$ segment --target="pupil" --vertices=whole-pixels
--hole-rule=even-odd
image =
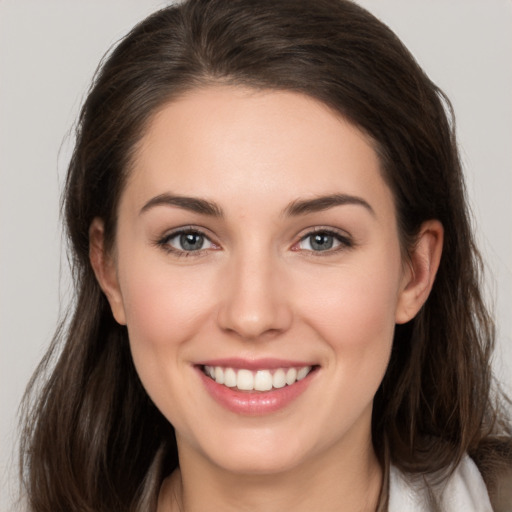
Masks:
[[[200,250],[203,244],[203,236],[199,234],[193,233],[189,233],[187,234],[182,234],[180,237],[180,243],[183,249],[189,251]]]
[[[333,239],[332,235],[324,234],[314,234],[311,239],[311,247],[315,250],[319,250],[319,251],[331,249],[333,245]]]

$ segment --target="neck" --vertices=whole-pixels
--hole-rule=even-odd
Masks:
[[[191,461],[180,453],[180,469],[173,473],[165,482],[160,495],[158,512],[200,512],[207,510],[229,512],[252,511],[279,512],[308,512],[312,510],[354,512],[374,512],[377,508],[382,485],[382,471],[374,452],[369,436],[368,441],[363,447],[349,447],[340,457],[340,450],[332,449],[327,453],[319,454],[302,465],[286,471],[270,474],[236,474],[222,469],[205,460],[198,464],[197,460]]]

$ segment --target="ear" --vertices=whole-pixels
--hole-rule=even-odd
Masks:
[[[431,291],[441,258],[443,243],[444,228],[438,220],[430,220],[423,223],[415,244],[410,253],[397,305],[396,316],[396,323],[400,324],[405,323],[412,319],[419,311],[427,299]]]
[[[106,251],[104,239],[104,224],[101,219],[95,218],[92,222],[89,229],[89,258],[97,280],[102,290],[105,294],[109,302],[114,317],[119,324],[126,325],[126,320],[123,302],[118,280],[117,271],[114,257]]]

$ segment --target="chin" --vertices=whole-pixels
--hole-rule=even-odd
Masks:
[[[290,456],[282,452],[274,453],[266,453],[261,450],[248,453],[231,453],[221,459],[213,462],[228,472],[241,475],[256,476],[273,475],[292,471],[301,465],[301,457],[297,454]]]
[[[229,437],[225,443],[218,442],[204,450],[205,454],[214,465],[232,473],[250,475],[268,475],[288,472],[294,470],[311,457],[311,453],[304,444],[300,442],[299,437],[288,431],[285,436],[280,436],[270,430],[266,431],[257,435],[245,435],[241,433]]]

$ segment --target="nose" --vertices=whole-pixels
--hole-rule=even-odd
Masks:
[[[288,296],[284,269],[281,262],[272,261],[270,257],[260,257],[252,255],[248,257],[241,256],[228,264],[222,285],[221,298],[218,314],[218,322],[221,329],[236,335],[242,339],[249,340],[265,339],[276,336],[286,331],[290,326],[293,318],[291,305]]]

